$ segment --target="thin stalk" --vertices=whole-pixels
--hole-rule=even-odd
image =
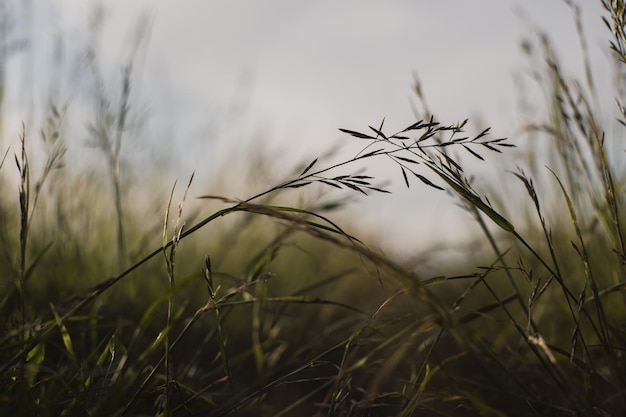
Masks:
[[[165,334],[165,388],[166,394],[165,415],[168,417],[172,416],[173,404],[173,388],[175,383],[174,374],[174,367],[171,358],[171,348],[169,334],[172,324],[172,320],[174,305],[174,287],[176,283],[175,265],[176,255],[176,250],[180,241],[182,232],[184,228],[184,223],[182,220],[183,207],[190,187],[194,177],[192,173],[188,184],[184,191],[183,196],[178,206],[178,210],[176,222],[174,229],[174,235],[169,246],[169,254],[167,245],[168,235],[168,224],[171,205],[176,183],[172,188],[165,213],[163,239],[163,252],[166,261],[169,286]]]
[[[485,235],[492,249],[496,255],[500,263],[504,268],[505,273],[511,286],[512,287],[519,305],[522,309],[525,315],[529,317],[529,324],[533,331],[538,332],[537,327],[529,312],[529,309],[525,302],[517,285],[514,280],[510,270],[504,258],[504,254],[500,249],[492,234],[489,230],[481,214],[475,206],[470,207],[471,212],[477,220],[481,229]],[[522,332],[522,335],[526,340],[527,336]]]
[[[26,327],[26,264],[28,232],[29,225],[30,185],[30,168],[26,148],[26,140],[25,125],[22,123],[22,132],[20,136],[21,147],[20,160],[16,157],[16,162],[20,175],[19,201],[20,205],[20,236],[19,240],[20,244],[19,273],[18,281],[19,307],[19,321],[21,325],[20,334],[20,340],[24,345],[28,339]],[[25,365],[26,359],[26,351],[24,351],[20,362]],[[23,373],[25,369],[21,367]]]
[[[122,83],[122,95],[120,101],[117,118],[116,135],[114,141],[112,152],[110,155],[110,166],[114,192],[114,197],[117,222],[118,256],[119,267],[121,268],[126,261],[126,257],[127,253],[126,248],[124,226],[120,171],[120,161],[122,138],[126,125],[126,121],[129,109],[130,81],[132,66],[130,64],[125,67]]]
[[[163,246],[163,254],[165,258],[167,269],[169,289],[166,324],[164,331],[166,332],[164,344],[165,348],[165,415],[168,417],[171,415],[171,406],[170,371],[171,367],[170,356],[170,346],[169,333],[173,308],[173,297],[172,292],[175,282],[175,276],[174,265],[176,244],[172,244],[168,255],[165,242],[168,242],[168,226],[170,209],[176,184],[174,182],[169,198],[165,214],[163,236],[164,245]],[[174,242],[175,237],[171,240]]]

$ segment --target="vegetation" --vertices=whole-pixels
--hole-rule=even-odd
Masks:
[[[124,189],[122,151],[131,115],[131,64],[125,65],[118,107],[97,81],[95,121],[89,123],[92,138],[106,161],[110,193],[103,208],[93,196],[108,189],[94,176],[65,174],[66,144],[62,125],[67,108],[51,105],[40,136],[46,153],[40,164],[32,162],[30,126],[22,125],[19,149],[5,149],[0,164],[2,199],[0,206],[0,315],[4,324],[0,338],[0,413],[4,415],[76,415],[407,416],[430,415],[455,416],[609,416],[626,414],[626,308],[624,304],[626,262],[624,153],[619,140],[624,131],[606,128],[596,104],[599,100],[590,71],[583,84],[568,78],[546,36],[524,45],[549,104],[545,118],[528,123],[529,143],[519,147],[526,155],[517,168],[505,167],[514,183],[502,185],[471,179],[468,160],[484,161],[511,151],[519,142],[490,136],[489,129],[468,136],[468,122],[444,124],[428,113],[398,133],[387,132],[383,122],[367,129],[340,129],[349,137],[363,143],[362,151],[335,164],[317,158],[298,167],[288,178],[244,200],[204,194],[188,216],[193,175],[180,195],[174,185],[168,198],[145,209],[131,203],[135,194]],[[331,218],[352,194],[387,193],[362,167],[376,158],[390,161],[407,187],[423,186],[449,192],[483,230],[453,274],[428,277],[358,240],[358,227],[340,225]],[[626,3],[621,0],[602,0],[618,81],[626,72]],[[618,83],[615,90],[619,122],[626,127],[626,115]],[[8,175],[13,158],[19,175]],[[90,67],[97,75],[97,63],[91,55]],[[545,144],[532,143],[533,137],[543,137]],[[158,220],[145,215],[158,212]]]

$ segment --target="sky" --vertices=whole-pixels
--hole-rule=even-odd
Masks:
[[[491,125],[495,136],[516,137],[521,123],[515,79],[528,71],[528,63],[520,53],[520,42],[538,30],[546,31],[557,47],[565,67],[575,76],[582,73],[580,50],[571,8],[562,0],[387,0],[330,0],[308,1],[280,0],[106,0],[29,0],[6,2],[17,23],[16,38],[28,39],[28,46],[8,59],[5,132],[15,132],[17,121],[36,113],[33,103],[42,102],[52,89],[60,96],[79,104],[87,82],[77,75],[81,52],[89,43],[94,11],[99,4],[104,14],[97,47],[106,84],[118,88],[120,67],[134,52],[136,84],[132,95],[147,120],[144,135],[152,138],[139,143],[146,162],[168,160],[169,174],[163,174],[163,181],[188,176],[193,169],[209,176],[231,149],[254,147],[256,141],[276,150],[285,159],[311,159],[347,139],[338,129],[362,130],[383,120],[391,131],[414,123],[412,87],[416,73],[431,110],[443,123],[453,123],[468,118],[476,130]],[[394,235],[407,234],[406,226],[392,220],[401,216],[409,217],[414,232],[433,234],[435,220],[447,215],[450,230],[455,230],[459,214],[450,198],[401,189],[402,179],[395,173],[394,198],[389,205],[377,197],[359,208],[361,217],[380,226]],[[606,67],[608,32],[600,20],[602,9],[599,0],[578,0],[595,65]],[[63,62],[53,65],[56,47],[61,38]],[[142,43],[136,49],[137,29],[147,27]],[[397,239],[389,238],[380,245],[398,246]],[[80,148],[86,133],[78,133],[75,140]]]

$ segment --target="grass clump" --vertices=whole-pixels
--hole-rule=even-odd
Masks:
[[[49,150],[39,172],[30,161],[27,130],[24,125],[15,159],[18,175],[17,209],[0,202],[4,294],[0,306],[4,325],[0,339],[0,410],[6,415],[225,415],[414,416],[420,415],[553,416],[591,416],[624,415],[626,312],[623,295],[626,247],[623,229],[624,173],[618,158],[607,151],[611,139],[601,125],[591,73],[584,84],[567,79],[546,37],[539,37],[538,81],[547,90],[550,107],[545,119],[528,124],[528,133],[550,139],[543,152],[550,167],[542,168],[532,153],[514,169],[506,168],[513,183],[504,185],[525,198],[497,194],[489,199],[469,173],[467,158],[482,162],[515,146],[512,140],[491,137],[489,128],[469,136],[467,121],[445,125],[429,114],[398,132],[387,132],[384,122],[363,130],[340,129],[363,144],[361,152],[331,165],[317,158],[300,166],[290,177],[243,200],[201,194],[198,215],[187,216],[193,176],[177,202],[174,186],[156,226],[137,227],[146,217],[123,207],[120,167],[121,141],[129,105],[130,79],[125,75],[119,115],[108,112],[101,90],[96,98],[107,126],[91,125],[107,163],[113,198],[113,218],[96,213],[86,224],[67,215],[95,208],[82,199],[73,209],[59,207],[67,187],[79,187],[81,182],[61,177],[66,146],[57,124],[65,112],[51,107],[52,117],[41,137]],[[346,203],[330,194],[308,198],[305,191],[314,188],[350,194],[387,193],[362,167],[375,158],[390,161],[407,187],[418,185],[450,193],[475,220],[483,234],[467,250],[465,261],[454,267],[459,273],[427,277],[360,241],[357,232],[332,220],[333,211]],[[624,71],[626,6],[622,1],[604,1],[605,21],[613,36],[610,46],[620,71]],[[135,256],[127,244],[131,240],[152,242],[152,250]],[[111,265],[125,265],[108,278],[100,272]],[[618,96],[619,123],[626,125],[626,118]],[[3,175],[7,169],[7,150],[0,166]],[[288,203],[301,191],[302,204]],[[97,239],[79,229],[87,224]],[[228,231],[216,226],[228,221]]]

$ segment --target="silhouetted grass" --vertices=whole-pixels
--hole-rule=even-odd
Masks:
[[[168,198],[150,208],[155,218],[131,204],[133,193],[122,199],[121,144],[130,97],[130,77],[125,74],[118,113],[112,114],[102,89],[96,93],[104,125],[91,125],[107,163],[113,199],[110,207],[99,206],[93,196],[102,190],[97,178],[63,176],[65,145],[60,125],[66,110],[53,107],[41,136],[48,152],[41,167],[29,161],[31,137],[24,125],[15,155],[18,191],[1,183],[5,198],[17,200],[16,208],[0,202],[0,230],[2,281],[0,352],[0,409],[3,415],[68,415],[415,416],[419,415],[556,416],[624,415],[624,359],[626,311],[623,295],[626,252],[623,233],[624,173],[617,156],[606,152],[611,140],[619,150],[619,137],[609,137],[596,110],[597,97],[590,71],[584,84],[568,78],[547,38],[525,45],[535,58],[536,79],[548,93],[549,113],[528,125],[528,133],[550,139],[543,150],[548,167],[542,168],[531,148],[521,147],[530,156],[495,172],[499,181],[482,191],[470,174],[468,158],[484,164],[515,146],[511,140],[491,137],[488,128],[472,136],[466,132],[468,122],[447,125],[428,114],[398,132],[388,132],[383,122],[363,129],[340,129],[363,144],[361,151],[334,164],[314,157],[273,185],[242,200],[207,194],[194,201],[193,175],[180,196],[174,185]],[[407,187],[425,186],[450,193],[484,233],[465,249],[465,263],[449,266],[459,274],[425,276],[361,242],[355,224],[340,225],[332,216],[352,194],[387,193],[362,167],[375,158],[388,161]],[[623,72],[626,12],[623,1],[604,1],[613,52]],[[9,169],[7,156],[0,161],[0,174]],[[617,106],[625,126],[626,120],[618,95]]]

